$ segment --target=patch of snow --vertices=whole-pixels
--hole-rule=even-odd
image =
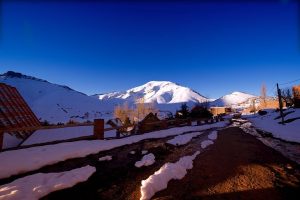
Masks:
[[[134,155],[136,152],[134,151],[130,151],[130,154]]]
[[[214,144],[215,143],[211,140],[206,140],[202,142],[201,143],[201,148],[205,149],[207,147],[210,145]]]
[[[168,163],[164,164],[161,168],[152,175],[145,180],[142,180],[141,185],[142,183],[141,190],[141,196],[140,200],[147,200],[154,196],[156,192],[160,191],[167,188],[167,185],[170,180],[175,179],[179,180],[183,178],[187,173],[187,170],[193,168],[193,161],[200,152],[198,151],[193,154],[193,155],[189,156],[185,156],[181,158],[178,162],[174,163]]]
[[[168,144],[172,144],[173,145],[178,146],[186,144],[192,140],[192,138],[196,137],[202,134],[202,132],[192,132],[194,133],[182,134],[184,135],[179,135],[170,140],[167,141]]]
[[[147,154],[148,152],[148,150],[144,150],[140,153],[143,155]]]
[[[209,139],[212,140],[216,140],[218,135],[218,132],[216,131],[212,131],[208,136]]]
[[[94,167],[88,166],[78,168],[70,171],[55,173],[40,173],[27,176],[16,180],[8,184],[0,186],[0,199],[11,200],[37,200],[43,197],[52,192],[63,189],[72,187],[78,183],[86,181],[96,170]]]
[[[109,140],[97,140],[83,141],[69,142],[52,145],[49,145],[24,149],[1,152],[0,155],[1,164],[0,167],[0,179],[3,178],[9,177],[13,175],[23,173],[34,170],[38,169],[44,166],[53,164],[62,161],[73,158],[84,157],[88,155],[97,153],[101,151],[109,150],[114,148],[130,144],[136,143],[143,140],[147,139],[164,138],[169,136],[183,134],[181,133],[192,131],[200,131],[212,128],[218,128],[226,126],[228,124],[225,122],[219,122],[217,123],[204,125],[202,126],[192,126],[178,127],[164,130],[156,131],[141,135],[136,135],[129,137],[117,139]]]
[[[4,133],[3,140],[3,149],[5,149],[18,146],[22,141],[22,139],[18,138],[14,135],[11,135],[7,133]]]
[[[152,165],[155,161],[155,157],[154,154],[150,153],[151,154],[144,155],[142,159],[143,160],[138,161],[135,163],[135,167],[138,167],[139,168],[143,166],[148,166]]]
[[[197,126],[197,121],[192,121],[192,126]]]
[[[108,161],[112,160],[112,156],[106,155],[108,156],[101,157],[100,156],[99,161]]]

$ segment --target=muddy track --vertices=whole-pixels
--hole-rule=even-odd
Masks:
[[[166,141],[176,136],[166,137],[168,138],[147,140],[134,144],[128,145],[97,154],[88,156],[84,158],[76,158],[43,168],[39,171],[44,172],[63,171],[87,165],[90,165],[96,167],[97,171],[91,176],[89,180],[83,183],[80,183],[71,188],[52,193],[41,199],[107,199],[105,200],[114,199],[139,199],[140,195],[140,191],[141,181],[145,179],[156,171],[167,162],[176,162],[180,157],[192,154],[198,150],[203,151],[200,146],[201,142],[207,139],[208,134],[214,129],[203,131],[203,134],[193,139],[186,145],[180,147],[176,147],[166,144]],[[156,162],[152,165],[147,167],[137,168],[134,166],[135,162],[141,159],[143,155],[141,153],[142,150],[148,150],[148,152],[154,154]],[[113,159],[110,161],[99,162],[98,159],[106,155],[112,155]],[[131,155],[130,151],[135,151],[137,154]]]
[[[273,149],[266,146],[254,137],[242,131],[240,128],[232,127],[220,131],[218,138],[213,146],[212,144],[208,150],[200,154],[194,161],[194,166],[182,180],[173,180],[168,184],[168,188],[156,194],[153,199],[256,199],[298,199],[300,195],[300,167],[294,162],[289,160]]]

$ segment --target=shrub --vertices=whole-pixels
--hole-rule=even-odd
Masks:
[[[193,118],[211,118],[213,115],[208,109],[202,106],[200,106],[196,105],[191,111],[190,116]]]
[[[267,111],[263,110],[259,110],[258,113],[258,114],[262,116],[267,114]]]

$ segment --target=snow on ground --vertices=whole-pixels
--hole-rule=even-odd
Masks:
[[[100,161],[108,161],[112,160],[112,156],[111,156],[107,155],[109,156],[100,157],[99,160]]]
[[[178,146],[186,144],[190,141],[192,140],[192,138],[196,137],[202,134],[202,132],[192,132],[194,133],[182,134],[184,135],[179,135],[170,140],[167,141],[168,144],[172,144],[173,145]]]
[[[245,132],[254,136],[264,144],[278,151],[283,155],[296,162],[299,164],[300,164],[300,158],[299,145],[287,142],[282,141],[278,139],[269,137],[262,137],[252,125],[251,122],[243,122],[245,123],[239,125],[240,128]]]
[[[14,147],[18,146],[22,141],[22,139],[16,137],[16,136],[8,134],[9,133],[4,133],[3,142],[3,149]]]
[[[193,155],[189,156],[185,156],[181,158],[178,162],[174,163],[168,163],[164,164],[161,168],[152,175],[145,180],[142,180],[141,185],[142,183],[141,190],[141,196],[140,200],[147,200],[154,196],[156,192],[160,191],[167,188],[167,185],[170,180],[175,179],[179,180],[183,178],[187,173],[187,170],[193,168],[193,161],[200,152],[198,151],[193,154]]]
[[[24,177],[16,180],[8,184],[0,186],[0,200],[37,200],[42,197],[52,192],[63,189],[72,187],[78,183],[86,181],[96,170],[94,167],[88,166],[83,167],[79,168],[69,171],[56,173],[40,173]]]
[[[61,128],[45,130],[40,130],[36,131],[26,140],[24,142],[21,146],[50,142],[57,141],[65,140],[69,139],[82,137],[85,136],[89,136],[93,135],[93,126],[79,126],[77,127],[73,127]],[[3,148],[5,149],[15,147],[19,145],[22,141],[22,139],[20,139],[7,133],[4,134],[4,139]],[[104,137],[107,138],[116,137],[116,130],[105,131]],[[108,127],[104,127],[107,128],[111,128],[110,126]]]
[[[134,151],[130,151],[129,153],[133,155],[137,152]]]
[[[264,131],[271,133],[274,137],[282,139],[287,141],[291,141],[300,143],[300,136],[299,132],[300,128],[300,119],[294,121],[289,123],[287,123],[284,125],[277,123],[281,121],[281,119],[274,119],[279,116],[279,112],[275,112],[275,110],[266,110],[269,112],[265,115],[261,116],[257,114],[245,116],[244,117],[248,119],[253,125],[255,127]],[[284,120],[293,118],[300,117],[300,109],[289,109],[284,112],[295,111],[294,113],[289,114],[284,118],[286,119]]]
[[[215,143],[211,140],[206,140],[202,142],[201,143],[201,148],[205,149],[207,147],[210,145],[214,144]]]
[[[148,152],[148,150],[144,150],[140,153],[143,155],[147,154]]]
[[[93,135],[93,126],[80,126],[76,127],[71,127],[54,129],[44,130],[39,130],[32,134],[21,146],[36,144],[41,143],[56,141],[69,139],[82,137],[85,136],[89,136]],[[116,137],[116,130],[112,130],[110,131],[106,131],[104,136],[105,138],[112,137]]]
[[[212,140],[216,140],[217,138],[217,136],[218,132],[216,131],[212,131],[208,136],[209,139]]]
[[[148,166],[152,165],[155,161],[155,157],[154,154],[150,153],[148,154],[143,156],[143,158],[139,161],[138,161],[134,164],[136,165],[134,166],[139,168],[143,166]]]
[[[33,133],[22,145],[22,146],[35,144],[48,142],[60,140],[64,140],[74,138],[85,136],[93,135],[93,126],[80,126],[76,127],[72,127],[55,129],[43,130],[39,130]]]
[[[178,127],[164,130],[156,131],[140,135],[136,135],[129,137],[117,139],[109,140],[99,140],[81,141],[61,143],[53,145],[48,145],[24,149],[1,152],[0,155],[1,164],[0,167],[0,179],[3,178],[9,177],[12,175],[23,173],[34,170],[38,169],[44,166],[53,164],[62,161],[73,158],[84,157],[88,155],[111,149],[129,144],[133,144],[146,139],[157,138],[162,138],[174,135],[178,135],[185,132],[194,131],[201,131],[206,129],[222,127],[226,126],[228,124],[225,122],[219,122],[217,123],[204,125],[202,126],[192,126]]]
[[[208,140],[203,140],[205,141],[201,142],[201,148],[205,149],[207,147],[210,145],[214,144],[213,140],[216,140],[218,135],[218,132],[216,131],[212,131],[208,136]]]

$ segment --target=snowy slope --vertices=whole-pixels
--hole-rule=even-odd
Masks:
[[[256,96],[249,94],[241,92],[233,92],[233,93],[226,95],[210,103],[212,104],[209,105],[214,106],[232,106],[240,104],[245,102],[251,98],[255,98]]]
[[[196,103],[200,102],[207,101],[207,98],[203,96],[189,88],[181,86],[171,82],[167,81],[151,81],[145,84],[128,90],[123,92],[116,92],[105,94],[97,95],[93,95],[103,102],[104,101],[112,101],[116,103],[121,103],[126,101],[130,104],[137,102],[139,99],[143,98],[145,103],[164,104],[170,104],[186,102],[191,102]]]
[[[74,90],[66,86],[59,85],[50,83],[44,80],[38,79],[34,77],[24,75],[19,73],[12,72],[8,72],[0,75],[0,81],[9,85],[16,87],[36,115],[41,121],[46,120],[52,123],[66,122],[72,119],[76,121],[82,121],[91,120],[95,118],[106,118],[106,113],[112,111],[114,107],[109,104],[107,105],[103,102],[101,102],[96,99]]]

